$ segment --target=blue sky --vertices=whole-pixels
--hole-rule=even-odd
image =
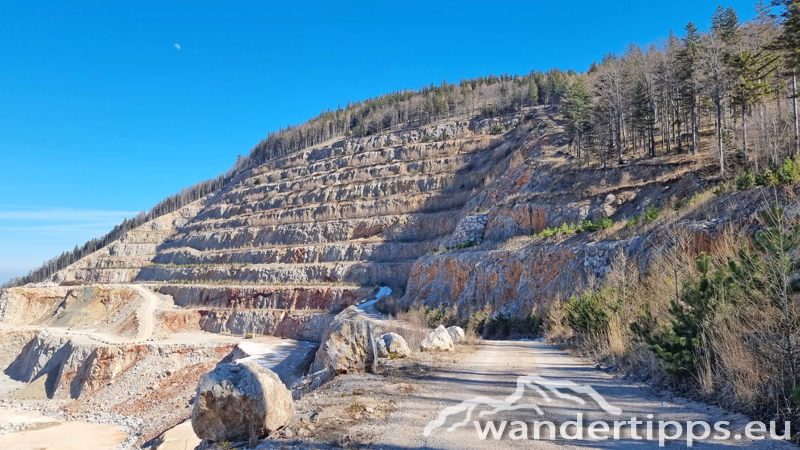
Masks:
[[[399,2],[135,1],[13,2],[0,0],[0,235],[0,281],[22,274],[47,259],[108,231],[113,225],[188,185],[222,173],[271,130],[288,123],[297,123],[330,107],[400,89],[494,73],[522,73],[555,67],[583,70],[605,52],[622,50],[631,42],[645,44],[661,39],[693,20],[704,30],[718,2],[694,0],[662,2],[618,1],[544,1],[497,4],[490,2]],[[753,15],[750,1],[728,1],[745,20]]]

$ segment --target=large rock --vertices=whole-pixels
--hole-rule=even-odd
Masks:
[[[410,355],[410,350],[406,341],[401,335],[392,332],[383,335],[378,341],[379,347],[382,346],[386,353],[385,357],[394,358],[403,358]]]
[[[465,334],[464,330],[460,327],[456,326],[447,327],[447,331],[454,343],[462,342],[465,338]]]
[[[378,358],[389,358],[390,356],[385,342],[383,338],[383,337],[376,339],[376,346],[377,354]]]
[[[420,345],[421,351],[454,351],[454,345],[453,340],[447,330],[443,325],[439,325],[436,329],[431,332],[422,342]]]
[[[191,417],[193,429],[197,436],[211,442],[226,441],[240,441],[264,437],[286,425],[294,413],[294,406],[292,395],[275,373],[255,363],[246,362],[239,364],[220,364],[212,371],[201,376]]]
[[[354,371],[360,371],[371,370],[378,355],[378,351],[374,336],[373,328],[375,324],[368,318],[360,314],[356,306],[350,306],[334,318],[330,327],[323,336],[322,343],[315,356],[313,367],[313,373],[326,369],[339,374]]]

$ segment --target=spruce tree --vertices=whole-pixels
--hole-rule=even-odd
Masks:
[[[568,129],[577,139],[577,157],[581,158],[581,142],[584,123],[588,119],[589,97],[584,84],[581,78],[575,78],[567,90],[564,99],[563,113],[567,121]]]
[[[699,48],[701,40],[697,27],[690,21],[685,28],[685,36],[683,40],[683,50],[678,54],[679,72],[682,93],[691,111],[691,132],[692,142],[691,153],[696,155],[698,142],[698,123],[699,117],[697,105],[697,98],[696,69]]]

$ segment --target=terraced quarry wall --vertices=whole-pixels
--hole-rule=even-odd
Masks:
[[[130,232],[125,238],[58,273],[52,281],[125,282],[156,283],[158,291],[174,297],[177,304],[193,311],[194,325],[208,330],[284,329],[274,321],[285,313],[314,315],[335,311],[368,298],[372,290],[383,285],[406,290],[406,303],[456,307],[461,312],[480,307],[525,315],[537,304],[568,293],[590,277],[601,282],[618,252],[628,252],[643,245],[627,236],[600,234],[567,240],[563,245],[529,238],[546,227],[608,217],[618,224],[651,205],[664,206],[704,188],[699,174],[708,162],[686,156],[649,159],[621,166],[589,167],[567,154],[568,137],[551,110],[541,107],[492,119],[450,120],[431,125],[360,138],[344,138],[278,158],[236,176],[222,191]],[[231,320],[245,311],[260,318],[233,327]],[[595,250],[595,241],[615,241],[597,246],[616,250]],[[230,313],[213,312],[213,308],[230,309]],[[506,132],[492,134],[500,124]]]
[[[521,114],[491,119],[453,120],[435,125],[362,138],[343,139],[267,162],[261,166],[238,175],[223,191],[130,232],[125,238],[56,274],[54,282],[152,282],[165,285],[164,290],[179,296],[178,303],[192,309],[211,306],[251,309],[313,309],[323,311],[339,310],[367,296],[365,289],[383,285],[404,289],[415,261],[437,249],[452,244],[452,235],[460,220],[471,214],[463,207],[486,187],[509,160],[509,156],[524,145],[538,145],[537,138],[560,130],[552,121],[546,131],[539,131]],[[249,289],[244,297],[228,292],[208,303],[214,285]],[[263,299],[307,297],[317,286],[328,288],[330,293],[310,295],[316,299],[287,302]],[[510,133],[491,135],[494,126],[501,123]]]
[[[550,109],[538,108],[491,119],[455,120],[363,138],[344,138],[273,160],[238,175],[220,191],[129,232],[126,236],[54,275],[48,283],[0,291],[0,370],[29,386],[19,394],[59,400],[58,407],[79,415],[102,410],[141,420],[140,435],[144,440],[185,419],[197,378],[225,357],[247,332],[282,344],[290,340],[319,342],[336,312],[374,298],[381,285],[393,288],[402,305],[449,309],[465,320],[476,310],[524,316],[557,297],[571,296],[588,283],[602,283],[624,259],[645,272],[648,258],[660,250],[675,227],[687,231],[698,250],[712,248],[726,229],[749,233],[765,197],[759,189],[715,197],[704,173],[710,163],[699,157],[672,155],[601,168],[569,156],[567,135]],[[550,238],[532,236],[550,226],[611,218],[611,229]],[[112,334],[121,339],[136,337],[144,319],[138,311],[150,294],[158,297],[148,342],[106,342],[90,333]],[[625,228],[625,221],[653,205],[665,209],[661,218],[638,227]],[[670,206],[700,192],[696,205],[674,212]],[[501,123],[506,131],[492,134]]]

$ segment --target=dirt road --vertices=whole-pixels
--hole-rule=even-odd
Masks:
[[[92,329],[73,330],[61,327],[44,327],[33,325],[10,325],[0,323],[0,331],[29,330],[34,330],[49,331],[54,333],[74,336],[78,337],[82,336],[105,344],[116,345],[143,343],[153,334],[155,327],[155,312],[160,299],[156,294],[150,291],[145,287],[133,284],[127,284],[122,286],[134,289],[144,300],[141,305],[136,309],[136,315],[138,323],[137,334],[133,337],[127,337],[107,332],[102,332]]]
[[[137,337],[131,338],[132,342],[139,342],[147,340],[153,333],[155,326],[155,312],[159,299],[154,293],[143,287],[135,284],[130,284],[129,287],[137,291],[145,300],[137,311],[137,316],[139,324]]]
[[[686,421],[705,421],[711,424],[712,437],[718,435],[713,428],[716,421],[729,421],[730,439],[694,441],[693,446],[699,448],[715,446],[756,446],[762,448],[790,448],[791,444],[770,440],[752,442],[743,437],[739,441],[733,437],[741,433],[748,419],[740,415],[728,414],[717,408],[668,396],[661,397],[643,384],[614,377],[543,342],[487,341],[463,364],[454,364],[452,370],[437,373],[423,383],[424,388],[415,395],[403,398],[392,415],[380,428],[375,448],[475,449],[516,448],[563,448],[658,447],[658,421],[677,421],[686,426]],[[552,421],[557,427],[566,421],[576,421],[578,412],[582,414],[583,440],[562,440],[557,429],[557,440],[538,440],[535,444],[526,439],[514,440],[509,438],[509,431],[523,428],[519,424],[512,426],[511,421],[523,421],[528,425],[527,433],[514,435],[534,439],[533,421]],[[501,443],[493,438],[490,431],[486,440],[480,440],[474,424],[477,419],[483,430],[486,419],[494,421],[497,428],[507,420]],[[630,427],[620,426],[619,440],[610,439],[613,435],[614,421],[628,421],[634,417],[644,422],[635,433],[641,439],[635,439],[630,432]],[[596,436],[609,436],[608,440],[588,440],[588,423],[602,420],[610,425],[609,433],[597,428]],[[685,447],[687,443],[685,429],[682,438],[665,445]],[[647,440],[646,423],[649,419],[653,421],[653,440]],[[480,412],[504,407],[508,410],[481,417]],[[673,435],[677,429],[670,426],[665,428],[665,435]],[[474,406],[470,419],[465,421],[468,406]],[[549,437],[549,429],[544,425],[541,436]],[[569,427],[567,435],[574,435],[578,427]],[[694,427],[694,435],[704,434],[702,428]],[[480,398],[474,404],[460,402]],[[452,414],[440,413],[449,407]],[[520,376],[533,375],[518,381]]]

